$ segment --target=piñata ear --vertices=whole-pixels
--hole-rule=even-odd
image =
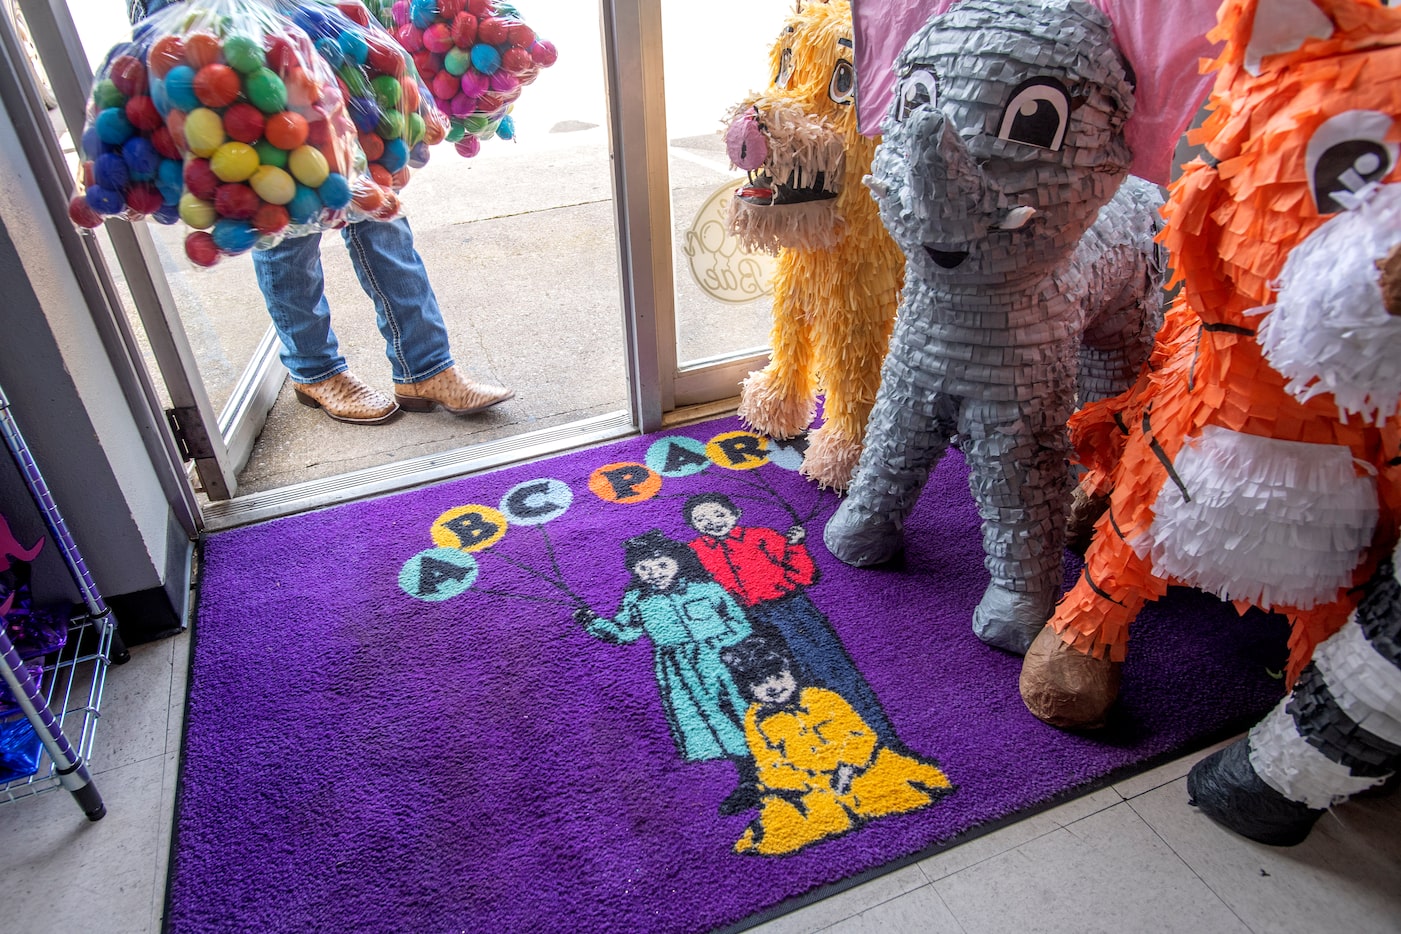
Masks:
[[[1331,4],[1312,0],[1229,0],[1221,9],[1221,22],[1224,27],[1231,23],[1236,24],[1229,38],[1223,61],[1237,63],[1252,75],[1258,75],[1264,57],[1295,51],[1310,39],[1327,39],[1333,35],[1335,23],[1325,10]],[[1345,0],[1355,6],[1360,0]]]

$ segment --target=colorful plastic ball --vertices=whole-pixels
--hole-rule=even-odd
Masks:
[[[251,250],[261,234],[248,222],[249,219],[221,219],[215,225],[211,235],[214,242],[221,252],[229,254],[238,254]]]
[[[357,131],[363,133],[375,130],[380,123],[382,113],[372,98],[356,96],[349,99],[347,103],[349,112]]]
[[[403,114],[398,111],[388,110],[383,113],[375,132],[386,140],[396,140],[402,137],[406,128],[406,122]]]
[[[423,31],[410,23],[397,27],[394,32],[395,38],[404,49],[411,54],[417,52],[423,48]]]
[[[289,36],[278,34],[273,34],[265,37],[264,44],[266,51],[266,56],[265,60],[267,67],[275,73],[282,74],[289,68],[297,64],[299,56],[296,44]]]
[[[390,75],[380,75],[371,80],[371,85],[374,92],[376,101],[380,107],[387,109],[396,107],[402,98],[403,90],[399,79]]]
[[[264,66],[266,59],[264,51],[252,37],[240,34],[229,36],[225,39],[223,52],[225,60],[230,67],[243,74],[248,74]]]
[[[400,26],[410,21],[411,11],[408,0],[395,0],[391,7],[390,11],[392,20],[394,24]]]
[[[410,77],[400,78],[402,108],[406,111],[417,111],[421,103],[421,95],[416,78]]]
[[[303,185],[298,185],[296,194],[286,206],[291,222],[300,224],[307,223],[313,220],[323,209],[322,203],[314,189]]]
[[[154,41],[147,55],[147,64],[150,74],[158,78],[163,78],[175,67],[182,64],[185,56],[183,38],[177,35],[164,35]]]
[[[390,188],[393,180],[391,171],[381,164],[371,164],[369,167],[369,176],[375,187],[386,189]]]
[[[407,186],[411,176],[411,169],[407,166],[391,174],[391,189],[396,192],[400,191]]]
[[[493,46],[498,46],[506,43],[509,24],[504,18],[492,16],[479,20],[477,36],[479,43],[484,43]]]
[[[90,94],[91,102],[99,109],[104,109],[124,106],[127,96],[121,92],[110,78],[104,78],[95,83]]]
[[[184,244],[187,257],[198,266],[211,267],[219,261],[221,255],[218,247],[209,233],[203,230],[196,230],[187,236]]]
[[[505,95],[520,88],[519,81],[514,75],[502,69],[496,72],[490,76],[490,86],[492,91]]]
[[[185,111],[172,109],[166,117],[166,124],[165,128],[178,155],[183,155],[186,145],[184,130],[187,117]]]
[[[460,85],[459,78],[444,70],[437,73],[432,79],[430,89],[436,98],[450,100],[459,92]]]
[[[501,118],[496,128],[496,136],[503,140],[512,140],[515,136],[514,119],[508,115]]]
[[[415,67],[422,79],[426,82],[431,82],[432,78],[442,69],[442,55],[424,48],[412,54]]]
[[[221,182],[217,175],[215,175],[208,159],[200,158],[192,158],[185,163],[183,169],[183,177],[185,188],[193,195],[201,200],[212,201]]]
[[[464,7],[480,19],[490,15],[495,12],[495,8],[496,0],[466,0]]]
[[[218,37],[208,31],[197,31],[186,35],[184,44],[186,61],[196,70],[217,62],[221,53],[222,43]]]
[[[151,218],[158,223],[169,226],[174,224],[180,220],[178,208],[174,203],[163,203],[161,207],[151,214]]]
[[[145,183],[130,186],[126,193],[126,202],[129,209],[134,215],[146,216],[156,213],[164,204],[164,200],[158,189],[153,185]]]
[[[451,20],[451,34],[455,46],[461,49],[469,49],[477,42],[478,26],[478,20],[474,15],[468,12],[459,12]]]
[[[207,229],[215,223],[217,216],[212,200],[203,200],[197,197],[192,193],[186,192],[178,201],[178,212],[181,219],[187,226],[200,230]]]
[[[144,93],[147,77],[146,67],[139,58],[131,55],[120,55],[112,61],[109,71],[110,80],[119,92],[127,97]]]
[[[507,42],[512,46],[528,49],[536,41],[537,37],[533,29],[523,22],[515,21],[508,21],[507,34]]]
[[[339,70],[345,63],[345,56],[340,45],[335,38],[327,36],[316,40],[315,45],[317,54],[327,62],[333,70]]]
[[[265,202],[284,206],[296,195],[296,182],[288,172],[281,168],[269,165],[264,165],[259,167],[249,180],[249,184],[257,195]]]
[[[369,48],[361,32],[357,30],[344,30],[336,39],[345,58],[359,65],[365,64],[368,58]]]
[[[528,51],[525,47],[512,45],[501,52],[501,66],[503,71],[518,76],[536,66]]]
[[[404,139],[410,146],[414,146],[425,139],[426,131],[426,123],[422,115],[417,112],[409,112],[405,118],[405,127],[402,135]]]
[[[280,168],[286,168],[288,154],[286,150],[278,147],[267,139],[262,139],[253,145],[259,156],[260,163],[264,166],[272,166]]]
[[[248,75],[245,82],[245,92],[248,99],[255,107],[267,114],[276,113],[287,108],[287,89],[283,81],[269,68],[263,67],[256,70]]]
[[[229,183],[220,185],[214,200],[214,209],[220,217],[244,220],[252,218],[262,201],[250,186],[240,183]]]
[[[214,111],[206,108],[198,108],[188,113],[185,120],[184,133],[187,146],[193,154],[208,158],[225,142],[226,136],[220,115]]]
[[[310,145],[304,145],[289,153],[288,169],[299,183],[314,188],[320,185],[326,178],[329,172],[327,160],[321,151]]]
[[[133,180],[144,181],[154,178],[162,158],[148,139],[138,136],[134,136],[123,144],[121,154],[130,176]]]
[[[254,229],[265,236],[275,234],[286,228],[290,222],[290,217],[286,208],[282,205],[266,203],[261,205],[250,222]]]
[[[165,95],[172,107],[188,112],[198,107],[200,103],[194,89],[195,71],[187,65],[181,64],[170,69],[164,79]]]
[[[480,150],[480,142],[475,136],[469,135],[465,135],[454,144],[455,149],[458,154],[466,158],[470,158],[476,156]]]
[[[418,143],[411,148],[409,158],[409,166],[415,169],[424,167],[429,162],[431,153],[429,146],[424,143]]]
[[[480,42],[471,48],[471,59],[473,67],[478,71],[488,76],[500,68],[500,54],[494,46]]]
[[[290,151],[304,144],[307,140],[308,121],[300,114],[288,110],[270,115],[266,120],[263,132],[264,138],[276,148]]]
[[[333,137],[331,122],[328,115],[313,112],[308,118],[306,144],[320,148],[327,146]],[[347,131],[355,129],[351,127]]]
[[[228,141],[221,144],[211,155],[209,159],[211,170],[222,182],[240,182],[249,179],[259,167],[259,159],[256,150],[247,143],[236,141]]]
[[[139,95],[128,99],[123,111],[128,121],[137,130],[143,133],[150,133],[163,124],[163,119],[152,98],[146,95]]]
[[[436,22],[422,30],[422,44],[424,49],[437,54],[444,54],[453,48],[454,44],[450,28],[446,23]]]
[[[455,143],[461,140],[464,136],[466,132],[465,126],[459,121],[453,121],[449,126],[444,136],[445,141]]]
[[[425,29],[432,25],[437,15],[434,5],[430,3],[416,2],[409,5],[408,22],[420,29]]]
[[[263,135],[265,124],[264,114],[257,108],[247,102],[239,102],[229,106],[223,115],[223,126],[228,137],[239,142],[253,144]]]
[[[398,79],[405,75],[406,69],[403,49],[392,43],[373,38],[369,43],[369,51],[367,61],[367,65],[371,71]]]
[[[557,60],[558,54],[554,44],[546,40],[538,40],[529,48],[532,59],[539,65],[543,67],[552,66]]]
[[[196,73],[193,84],[193,90],[200,103],[212,108],[224,107],[236,100],[241,90],[240,74],[225,64],[213,63],[203,67]]]
[[[385,146],[385,140],[381,137],[371,132],[358,135],[358,142],[367,160],[371,162],[377,161],[383,154]]]
[[[444,19],[451,21],[462,11],[464,5],[462,0],[438,0],[437,5],[438,15]]]
[[[386,168],[391,173],[398,170],[407,164],[409,156],[409,148],[403,139],[388,139],[385,143],[384,152],[378,162]]]
[[[461,92],[469,98],[476,98],[489,90],[489,77],[479,71],[468,71],[461,76],[460,83]]]
[[[68,212],[69,218],[75,225],[90,229],[100,226],[103,222],[102,216],[90,205],[85,195],[76,195],[69,201]]]
[[[106,147],[102,140],[94,122],[85,127],[81,140],[81,148],[83,156],[87,159],[92,160],[105,151]]]
[[[94,160],[93,177],[95,184],[103,188],[120,191],[128,186],[130,180],[127,164],[119,153],[104,153]]]
[[[454,47],[444,54],[443,70],[451,75],[459,77],[469,70],[472,64],[470,53],[460,48]]]
[[[158,167],[155,178],[155,183],[162,196],[165,203],[173,204],[177,202],[184,189],[184,164],[177,159],[163,159]]]
[[[119,107],[112,107],[103,110],[95,117],[94,124],[100,139],[103,143],[110,145],[120,145],[133,135],[135,131],[132,125],[125,115],[123,108]]]
[[[479,136],[485,134],[491,122],[487,116],[481,115],[466,118],[464,122],[467,132],[475,136]]]
[[[469,97],[464,94],[458,94],[450,102],[449,113],[455,118],[467,118],[478,111],[477,97]]]
[[[151,99],[158,113],[163,116],[169,112],[172,106],[167,93],[164,79],[154,77],[150,80],[149,89]]]
[[[120,191],[98,185],[92,185],[87,187],[85,194],[86,199],[90,207],[99,214],[112,215],[121,213],[125,208],[125,203]]]
[[[349,183],[345,177],[338,173],[330,173],[317,190],[319,198],[326,207],[332,210],[339,210],[346,207],[351,201],[351,189]]]

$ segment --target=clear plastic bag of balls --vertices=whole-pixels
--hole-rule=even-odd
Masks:
[[[437,108],[449,118],[447,138],[464,158],[476,155],[482,141],[496,137],[510,140],[516,133],[510,110],[524,88],[535,81],[541,70],[553,64],[558,54],[554,44],[537,36],[514,5],[497,0],[366,0],[372,11],[411,56]]]
[[[372,179],[339,83],[306,32],[260,0],[192,0],[169,6],[134,27],[132,41],[115,48],[96,75],[81,146],[83,162],[84,204],[98,216],[147,217],[192,228],[185,240],[186,255],[197,265],[211,266],[222,257],[273,246],[283,238],[336,228],[365,216],[389,218],[399,211],[398,197]],[[158,155],[153,180],[160,206],[146,190],[145,145]],[[121,158],[127,171],[124,181],[113,157]],[[91,217],[75,217],[75,222],[92,227]],[[173,163],[180,160],[179,191]],[[78,206],[70,205],[70,216],[82,214]]]
[[[412,169],[424,166],[430,158],[430,147],[443,141],[448,130],[447,118],[436,109],[411,57],[359,0],[269,0],[311,37],[317,50],[335,74],[373,179],[383,187],[399,193],[408,184]]]

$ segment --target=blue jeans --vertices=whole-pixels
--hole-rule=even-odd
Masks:
[[[378,328],[384,337],[394,383],[421,382],[453,365],[448,334],[423,263],[414,246],[412,232],[405,218],[387,222],[367,221],[350,224],[340,230],[360,284],[374,304]],[[348,369],[331,324],[330,309],[324,294],[324,275],[320,258],[320,234],[287,239],[270,249],[253,252],[254,269],[273,324],[283,344],[281,357],[295,383],[309,383],[323,380]]]

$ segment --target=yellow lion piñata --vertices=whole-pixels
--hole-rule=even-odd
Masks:
[[[812,424],[818,392],[824,394],[823,425],[811,434],[801,473],[825,487],[845,490],[859,458],[867,419],[874,401],[903,280],[904,258],[880,221],[876,204],[863,184],[879,139],[861,136],[856,123],[851,10],[848,0],[802,4],[787,20],[769,56],[773,80],[767,90],[738,104],[731,113],[725,136],[731,162],[749,173],[748,183],[738,189],[730,207],[730,226],[746,248],[776,254],[771,362],[744,382],[738,415],[757,431],[777,439],[793,438]]]

